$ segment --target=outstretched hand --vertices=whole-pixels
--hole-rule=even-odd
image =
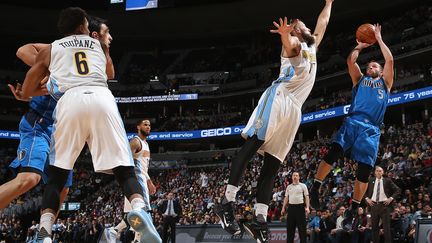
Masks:
[[[271,29],[270,32],[273,33],[277,33],[281,35],[285,35],[291,33],[298,22],[298,19],[296,19],[290,24],[288,24],[287,16],[283,18],[285,19],[279,18],[279,23],[273,21],[274,27],[275,25],[276,29]]]
[[[373,45],[373,44],[366,43],[364,42],[360,42],[358,39],[357,41],[356,39],[357,45],[358,43],[357,48],[363,49]]]
[[[8,86],[10,89],[15,98],[16,99],[22,101],[30,101],[30,98],[24,97],[22,95],[22,85],[21,83],[17,83],[16,87],[15,87],[9,83]]]
[[[379,25],[378,23],[374,25],[374,30],[375,38],[378,42],[381,41],[382,41],[381,30],[381,25]]]

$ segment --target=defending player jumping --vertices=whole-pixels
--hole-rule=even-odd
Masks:
[[[279,19],[279,23],[273,22],[276,28],[270,32],[280,34],[282,43],[281,68],[280,76],[263,94],[249,121],[242,134],[246,141],[233,161],[226,191],[221,203],[216,206],[215,211],[221,220],[222,227],[232,234],[240,234],[240,228],[234,217],[236,195],[239,189],[240,181],[248,163],[252,157],[257,151],[265,156],[258,183],[256,197],[257,201],[254,222],[246,223],[245,227],[259,243],[269,242],[269,231],[266,220],[268,208],[275,177],[280,166],[287,155],[292,145],[301,120],[301,107],[307,98],[315,82],[317,66],[316,51],[323,38],[330,16],[333,0],[326,0],[325,6],[318,18],[314,34],[301,20],[296,20],[289,25],[287,19]]]

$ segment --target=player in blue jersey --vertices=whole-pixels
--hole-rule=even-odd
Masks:
[[[357,209],[367,189],[369,176],[374,166],[378,151],[380,135],[380,126],[383,122],[384,117],[391,88],[393,84],[394,68],[392,53],[382,39],[381,32],[381,25],[375,24],[375,37],[384,57],[385,63],[383,67],[377,61],[370,61],[367,65],[366,74],[363,74],[359,66],[356,62],[360,52],[371,44],[361,43],[358,41],[358,44],[349,55],[347,59],[348,70],[353,83],[352,98],[351,106],[342,126],[339,130],[335,137],[327,155],[323,159],[320,164],[316,174],[314,183],[311,189],[311,203],[314,208],[320,207],[319,196],[319,189],[323,181],[332,168],[334,163],[343,156],[345,152],[350,151],[350,158],[357,162],[356,178],[354,188],[351,210],[347,210],[347,217],[351,218],[353,214]]]
[[[7,207],[11,201],[28,191],[37,185],[41,179],[47,183],[47,176],[45,170],[45,166],[47,162],[47,157],[49,150],[53,121],[52,114],[55,107],[56,103],[49,95],[35,97],[31,99],[26,99],[21,96],[21,84],[18,83],[16,87],[9,85],[12,92],[17,100],[25,101],[29,101],[29,110],[22,118],[19,125],[20,139],[20,143],[17,152],[17,158],[9,165],[16,177],[12,180],[0,186],[0,209]],[[17,56],[28,65],[31,66],[35,63],[35,57],[40,49],[45,44],[28,44],[18,49]],[[65,198],[72,183],[72,176],[70,175],[64,188],[61,193],[61,202]],[[46,78],[40,84],[44,85]]]

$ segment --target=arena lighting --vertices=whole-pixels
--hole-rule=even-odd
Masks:
[[[159,82],[158,76],[154,76],[154,78],[152,78],[151,77],[150,82]]]

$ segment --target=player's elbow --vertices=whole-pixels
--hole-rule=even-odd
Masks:
[[[25,57],[25,46],[23,46],[19,48],[16,52],[16,56],[21,60],[23,60]]]

